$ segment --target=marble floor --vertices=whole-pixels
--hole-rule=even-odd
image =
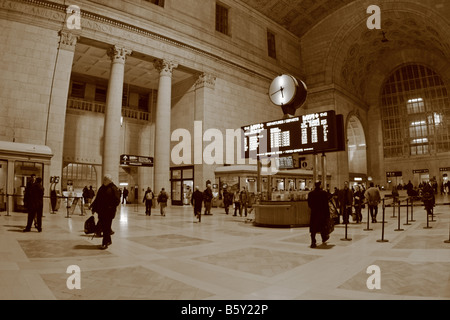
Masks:
[[[26,213],[11,212],[8,216],[5,211],[0,213],[0,300],[7,300],[272,300],[450,300],[450,244],[444,242],[450,238],[450,205],[436,206],[434,220],[427,225],[425,211],[419,205],[414,208],[414,221],[406,226],[406,208],[401,208],[401,231],[397,231],[398,219],[392,217],[392,210],[387,208],[384,235],[385,242],[378,242],[382,237],[382,223],[370,224],[371,230],[367,231],[366,215],[362,224],[349,223],[346,238],[344,225],[337,225],[328,242],[314,249],[310,248],[309,228],[265,228],[256,226],[245,218],[225,214],[223,208],[213,208],[211,216],[202,216],[201,224],[195,221],[191,207],[169,207],[164,218],[154,209],[151,217],[144,215],[145,208],[140,205],[123,205],[113,223],[113,244],[106,250],[98,249],[102,239],[84,235],[83,226],[87,217],[76,211],[68,216],[64,209],[55,214],[45,213],[42,234],[33,229],[28,233],[21,232],[26,222]],[[378,266],[377,272],[368,271],[369,266]],[[77,266],[79,273],[72,273],[70,266]],[[75,283],[80,284],[80,288],[72,288]]]

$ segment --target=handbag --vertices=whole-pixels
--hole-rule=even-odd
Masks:
[[[97,232],[96,231],[96,226],[95,219],[94,215],[92,215],[85,221],[84,226],[84,230],[85,234],[89,234]]]

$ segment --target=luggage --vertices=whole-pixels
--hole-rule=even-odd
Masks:
[[[95,219],[94,215],[91,215],[85,222],[84,226],[84,230],[85,234],[89,234],[97,232],[96,231],[96,226]]]

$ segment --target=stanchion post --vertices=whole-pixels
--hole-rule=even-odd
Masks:
[[[414,202],[414,198],[412,196],[411,199],[411,217],[410,221],[413,222],[415,222],[413,215]]]
[[[367,228],[362,230],[367,231],[371,231],[374,230],[369,227],[370,214],[369,203],[367,203]],[[383,208],[384,206],[384,198],[383,200]]]
[[[351,241],[352,239],[347,237],[347,235],[348,231],[347,233],[348,224],[350,216],[346,214],[347,218],[346,220],[345,218],[345,238],[339,239],[342,241]],[[347,209],[346,207],[345,209]]]
[[[377,242],[388,242],[389,240],[384,239],[384,234],[385,218],[385,209],[384,200],[383,198],[382,209],[382,235],[381,239],[377,240]]]
[[[404,231],[404,229],[401,229],[400,226],[400,201],[398,204],[398,228],[393,231]]]
[[[424,210],[426,211],[426,216],[427,224],[424,228],[423,226],[423,229],[430,229],[433,227],[429,226],[429,217],[428,210]]]
[[[67,197],[63,197],[66,198],[67,203],[66,206],[67,213],[66,218],[70,218],[69,211],[70,206],[69,205],[69,198]]]
[[[395,212],[395,201],[393,197],[392,208],[393,206],[393,213],[392,218],[395,218],[396,217]]]
[[[411,225],[408,220],[409,210],[409,200],[407,197],[406,202],[406,209],[407,207],[406,214],[406,223],[403,225]]]

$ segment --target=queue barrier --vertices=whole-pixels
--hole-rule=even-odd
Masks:
[[[71,196],[65,196],[57,195],[56,198],[66,203],[66,211],[67,213],[66,218],[70,218],[70,215],[74,214],[77,206],[79,206],[81,213],[80,215],[84,217],[86,209],[85,206],[88,204],[86,204],[83,197],[74,196],[70,197]],[[0,193],[0,196],[6,197],[6,216],[10,216],[10,212],[9,207],[10,209],[9,201],[13,200],[14,202],[18,198],[24,198],[24,195]],[[55,195],[51,196],[44,196],[43,198],[51,201],[55,199]],[[55,214],[54,210],[52,210],[51,214]],[[51,203],[49,207],[52,207]]]
[[[418,200],[418,198],[414,196],[409,196],[405,197],[395,198],[388,197],[382,199],[382,232],[381,239],[377,240],[377,242],[388,242],[389,240],[384,239],[384,235],[385,231],[384,229],[386,221],[385,220],[385,212],[387,207],[393,207],[393,216],[390,218],[397,218],[397,228],[393,231],[405,231],[400,227],[401,223],[401,207],[404,206],[406,207],[406,222],[402,225],[411,225],[410,221],[411,222],[415,222],[413,214],[414,214],[414,200]],[[431,210],[431,215],[426,212],[427,222],[427,226],[423,228],[426,229],[432,228],[429,224],[430,221],[429,216],[431,216],[431,222],[434,222],[434,210]],[[364,231],[370,231],[374,230],[370,227],[370,209],[368,205],[367,207],[367,225]],[[348,226],[345,222],[345,237],[340,240],[345,241],[351,241],[352,239],[348,237]],[[444,241],[446,243],[450,243],[450,220],[449,222],[449,239]],[[450,203],[439,203],[434,206],[441,205],[450,205]],[[398,208],[396,216],[395,214],[395,209]],[[393,200],[389,202],[391,203],[386,203],[387,200]],[[367,202],[363,203],[367,205]],[[356,207],[354,204],[352,207]]]

